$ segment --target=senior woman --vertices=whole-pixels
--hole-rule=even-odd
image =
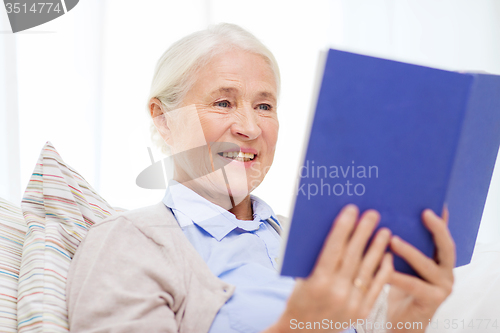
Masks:
[[[278,66],[271,52],[251,34],[235,25],[221,24],[187,36],[170,47],[158,62],[151,89],[148,111],[153,120],[156,138],[173,160],[173,176],[162,203],[113,216],[92,227],[74,257],[68,278],[67,297],[71,332],[288,332],[299,330],[339,332],[343,330],[381,332],[383,327],[415,332],[424,330],[437,308],[450,293],[453,283],[454,245],[445,221],[427,209],[423,214],[423,222],[433,235],[437,248],[436,257],[433,261],[404,241],[391,235],[388,229],[380,229],[369,244],[379,219],[378,212],[370,210],[361,214],[355,206],[349,204],[337,216],[312,273],[307,279],[283,277],[278,274],[276,259],[279,255],[281,223],[271,208],[262,200],[250,194],[262,181],[273,161],[279,126],[277,110],[280,82]],[[386,246],[404,259],[421,275],[421,279],[395,272]],[[388,295],[384,285],[391,285]]]

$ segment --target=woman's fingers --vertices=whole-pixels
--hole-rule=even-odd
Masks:
[[[399,288],[405,292],[417,298],[424,296],[426,292],[429,285],[428,283],[416,277],[394,271],[391,278],[390,283],[394,286]]]
[[[391,254],[383,255],[389,243],[391,234],[389,230],[384,228],[379,231],[364,256],[364,251],[369,240],[380,219],[379,213],[373,210],[366,211],[358,221],[359,211],[355,205],[346,205],[338,215],[326,239],[312,275],[317,277],[328,276],[340,285],[340,281],[344,281],[344,289],[351,283],[351,297],[348,301],[353,309],[357,311],[362,307],[367,311],[372,307],[384,285],[388,282],[393,270]]]
[[[386,253],[383,258],[380,268],[374,278],[364,298],[363,304],[361,310],[361,317],[366,318],[370,312],[378,297],[383,287],[387,283],[389,283],[393,273],[394,272],[392,255],[390,253]]]
[[[355,278],[360,266],[364,251],[369,240],[380,219],[380,214],[374,210],[367,210],[362,215],[347,246],[345,254],[342,258],[342,262],[340,270],[340,274],[345,277],[350,278]],[[377,261],[376,265],[377,267],[380,261]],[[382,248],[381,252],[383,252]]]
[[[422,219],[426,227],[431,233],[436,245],[437,257],[437,263],[423,254],[413,246],[396,236],[391,239],[391,248],[396,254],[404,259],[419,273],[422,278],[434,284],[441,284],[443,277],[443,268],[450,271],[455,266],[455,246],[452,238],[445,221],[427,208],[422,215]],[[447,218],[446,208],[442,215]]]
[[[369,282],[372,278],[381,261],[387,247],[390,241],[391,237],[391,233],[389,229],[381,228],[377,233],[372,241],[368,250],[363,259],[359,270],[358,277],[363,281]]]
[[[443,267],[448,268],[453,268],[455,265],[455,244],[446,223],[448,216],[447,209],[444,210],[443,215],[444,220],[439,217],[430,209],[426,209],[422,214],[422,219],[426,227],[432,234],[436,247],[438,264]]]
[[[434,283],[438,283],[440,279],[440,271],[438,266],[435,261],[429,258],[425,255],[419,250],[412,245],[403,240],[397,236],[393,236],[390,243],[391,250],[396,254],[402,258],[424,279],[430,282]]]
[[[421,302],[425,302],[429,304],[433,304],[437,307],[448,297],[452,290],[453,283],[441,286],[432,285],[416,277],[394,271],[390,280],[390,284],[398,288],[417,299]]]
[[[329,274],[335,271],[345,251],[345,247],[351,235],[356,223],[358,217],[359,211],[356,206],[351,204],[344,207],[336,218],[332,227],[329,232],[315,266],[313,273],[318,272],[322,273],[325,272]]]

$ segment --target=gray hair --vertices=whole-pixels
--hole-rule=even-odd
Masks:
[[[157,63],[154,74],[149,95],[147,111],[150,116],[149,101],[153,98],[160,100],[166,111],[174,110],[181,104],[186,94],[190,90],[194,83],[197,71],[209,62],[214,56],[232,49],[238,49],[246,51],[262,56],[270,66],[275,75],[278,94],[280,90],[280,75],[277,62],[270,50],[256,38],[253,34],[234,24],[220,23],[203,30],[193,33],[179,40],[166,50]],[[151,118],[150,130],[153,143],[159,147],[164,154],[169,154],[169,148],[157,130]]]

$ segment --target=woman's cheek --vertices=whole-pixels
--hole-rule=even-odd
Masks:
[[[212,112],[200,112],[200,120],[203,131],[207,142],[212,142],[219,141],[225,131],[227,124],[227,118],[222,115]]]
[[[271,161],[272,161],[276,147],[277,143],[279,128],[279,123],[276,119],[275,121],[268,122],[263,129],[263,131],[264,139],[268,148],[270,154],[272,154]]]
[[[270,132],[274,133],[276,137],[277,137],[279,129],[279,121],[276,114],[275,113],[273,114],[263,118],[261,122],[263,127],[264,125]]]

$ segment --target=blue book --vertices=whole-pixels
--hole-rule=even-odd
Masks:
[[[392,232],[415,246],[428,256],[433,257],[435,249],[431,235],[422,224],[421,213],[427,207],[440,215],[444,204],[449,208],[449,227],[457,246],[457,267],[470,262],[500,142],[500,76],[452,72],[330,49],[327,56],[307,147],[298,179],[296,196],[281,271],[281,275],[305,277],[310,274],[335,217],[346,204],[354,203],[363,211],[372,207],[382,213],[379,227],[388,227]],[[399,257],[394,256],[394,264],[398,271],[416,275],[412,268]]]

